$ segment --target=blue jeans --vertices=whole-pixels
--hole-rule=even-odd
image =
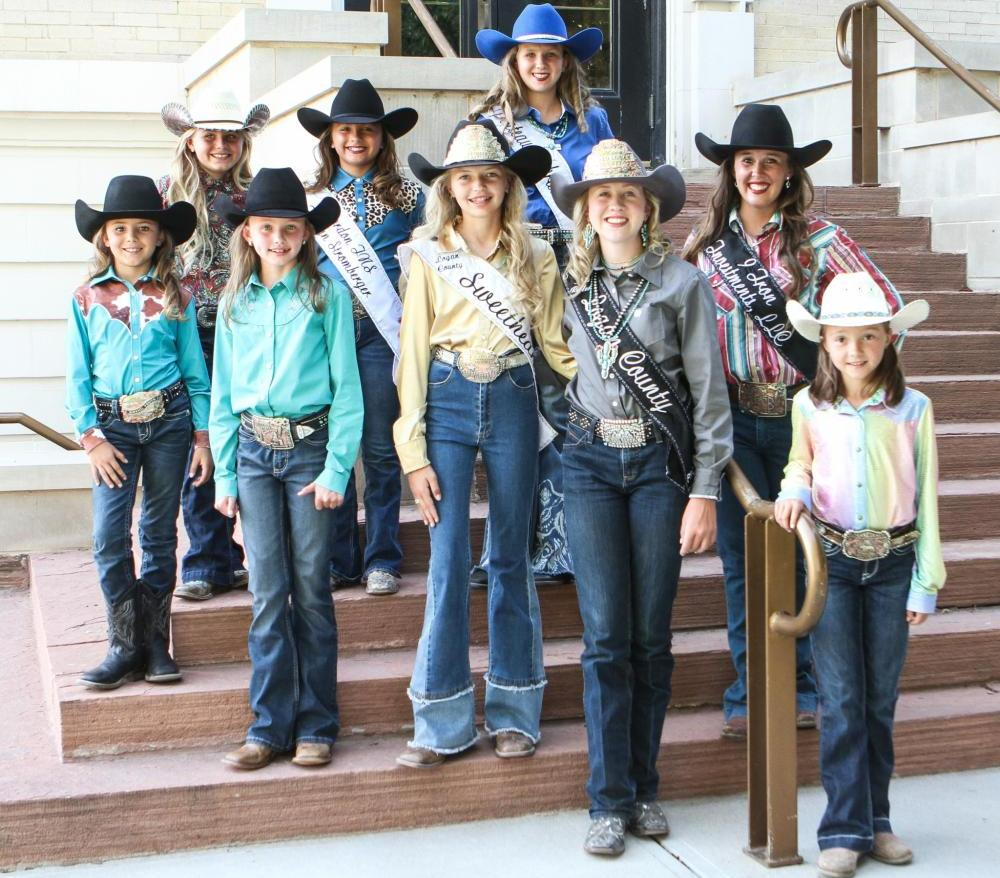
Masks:
[[[913,546],[895,550],[885,559],[865,563],[847,557],[836,547],[824,541],[828,564],[828,594],[825,611],[812,636],[822,714],[820,730],[820,757],[822,781],[829,801],[818,830],[818,848],[842,847],[865,853],[872,849],[874,832],[890,832],[888,788],[894,764],[893,724],[899,681],[906,655],[908,632],[906,606],[915,556]]]
[[[717,546],[723,565],[726,594],[728,639],[737,680],[725,691],[723,708],[725,719],[747,715],[746,668],[746,635],[744,511],[725,478],[717,514]],[[734,460],[741,468],[760,496],[767,501],[777,497],[791,446],[791,417],[766,418],[744,413],[733,405]],[[809,637],[797,640],[797,709],[804,711],[816,711],[817,699]],[[796,604],[801,605],[805,589],[804,563],[800,551],[796,548]]]
[[[249,695],[254,718],[246,737],[281,752],[302,741],[333,743],[340,727],[336,702],[337,633],[328,575],[330,529],[330,510],[316,510],[313,495],[298,496],[299,491],[321,474],[326,459],[327,429],[320,429],[298,442],[291,451],[273,450],[259,444],[250,432],[240,427],[237,462],[238,498],[249,565],[253,615],[247,643],[252,666]]]
[[[143,424],[129,424],[119,418],[116,402],[114,414],[98,414],[98,424],[108,441],[127,457],[127,463],[118,462],[126,474],[123,487],[110,488],[101,483],[93,488],[93,543],[95,563],[105,601],[114,605],[131,594],[136,582],[131,530],[132,516],[140,474],[143,486],[138,532],[141,554],[140,578],[154,591],[160,593],[173,590],[176,578],[177,520],[181,488],[193,435],[189,397],[183,392],[168,404],[162,417]]]
[[[203,580],[221,587],[232,587],[234,572],[243,568],[244,560],[243,548],[234,540],[235,520],[224,516],[215,509],[215,482],[211,479],[199,487],[186,473],[190,470],[190,453],[181,494],[181,505],[185,530],[189,539],[189,547],[182,559],[181,578],[184,583]],[[209,374],[213,371],[214,338],[211,331],[199,326],[199,332]]]
[[[402,550],[399,538],[399,512],[401,496],[401,467],[394,447],[392,429],[399,412],[398,396],[392,376],[393,354],[372,320],[368,317],[355,320],[356,350],[364,404],[364,421],[360,452],[365,474],[364,506],[365,510],[366,546],[362,552],[357,516],[357,496],[354,472],[350,476],[344,504],[332,512],[333,530],[330,575],[354,583],[371,570],[384,570],[399,576],[402,562]]]
[[[538,445],[538,418],[532,369],[528,364],[506,371],[492,382],[480,384],[466,380],[456,368],[433,360],[430,366],[426,416],[428,456],[440,486],[442,498],[437,504],[440,521],[430,532],[431,551],[424,622],[409,692],[414,712],[413,746],[428,748],[447,755],[469,748],[476,740],[473,689],[469,659],[469,572],[470,564],[469,501],[477,449],[483,456],[490,499],[489,518],[492,534],[488,590],[489,664],[486,676],[485,723],[487,732],[516,731],[538,741],[544,677],[540,611],[528,556],[529,531]]]
[[[584,699],[590,773],[587,786],[591,816],[610,815],[628,817],[636,803],[656,801],[659,781],[656,764],[664,720],[670,698],[673,667],[671,617],[680,571],[679,534],[686,498],[666,477],[667,446],[657,442],[638,449],[617,449],[593,443],[593,434],[570,423],[563,451],[567,528],[584,631],[583,657]]]

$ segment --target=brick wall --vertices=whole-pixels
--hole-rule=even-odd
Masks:
[[[65,59],[102,59],[180,61],[188,57],[243,8],[263,7],[265,0],[235,0],[228,2],[201,0],[0,0],[0,58]]]
[[[755,72],[759,75],[813,62],[835,60],[835,28],[841,12],[849,4],[849,0],[753,0],[751,6],[755,16]],[[895,4],[922,29],[937,40],[980,41],[1000,42],[1000,0],[894,0]],[[879,41],[894,42],[910,38],[886,13],[879,12]]]

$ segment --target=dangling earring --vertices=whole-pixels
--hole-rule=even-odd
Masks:
[[[787,190],[791,188],[791,177],[787,177],[785,183],[785,189]]]
[[[589,249],[592,245],[594,240],[595,234],[592,224],[588,221],[587,225],[583,228],[582,238],[585,249]]]
[[[647,248],[649,243],[649,237],[648,222],[644,222],[640,229],[640,234],[641,242],[643,249]]]

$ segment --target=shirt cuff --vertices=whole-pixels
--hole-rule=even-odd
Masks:
[[[195,430],[193,444],[197,448],[209,448],[210,446],[208,430]]]
[[[79,441],[85,452],[89,452],[107,440],[103,432],[98,428],[92,428],[84,433],[81,437]]]
[[[231,476],[228,475],[220,476],[216,472],[215,483],[215,496],[217,500],[227,496],[238,498],[237,483],[235,475]]]
[[[929,594],[925,592],[917,591],[911,587],[908,597],[906,610],[926,614],[934,614],[936,610],[936,594]]]
[[[407,474],[429,465],[427,454],[426,439],[421,437],[396,446],[397,454],[401,463],[402,473]]]
[[[776,500],[788,501],[792,500],[801,502],[808,511],[812,512],[812,494],[810,488],[796,486],[781,489]]]
[[[344,495],[345,494],[349,477],[349,473],[338,469],[327,467],[321,473],[319,477],[315,480],[317,484],[321,485],[328,490]]]
[[[709,469],[703,470],[696,470],[693,479],[689,497],[700,497],[718,500],[720,496],[721,486],[721,475],[716,471]]]
[[[693,493],[689,495],[688,499],[703,499],[718,502],[720,499],[716,496],[707,495],[703,494],[697,494]]]

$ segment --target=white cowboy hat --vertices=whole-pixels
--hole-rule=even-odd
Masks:
[[[822,326],[841,326],[852,327],[888,323],[891,334],[897,334],[918,324],[929,316],[929,304],[924,300],[916,300],[907,304],[895,314],[891,313],[883,291],[867,272],[838,274],[824,292],[819,318],[814,317],[799,302],[792,300],[786,303],[787,313],[797,332],[810,341],[819,342]]]
[[[181,136],[193,127],[208,130],[233,131],[246,130],[250,136],[254,136],[265,127],[270,118],[270,110],[265,104],[256,104],[245,114],[234,93],[230,91],[198,93],[191,102],[190,109],[179,103],[168,103],[161,109],[161,116],[166,127],[177,136]]]

